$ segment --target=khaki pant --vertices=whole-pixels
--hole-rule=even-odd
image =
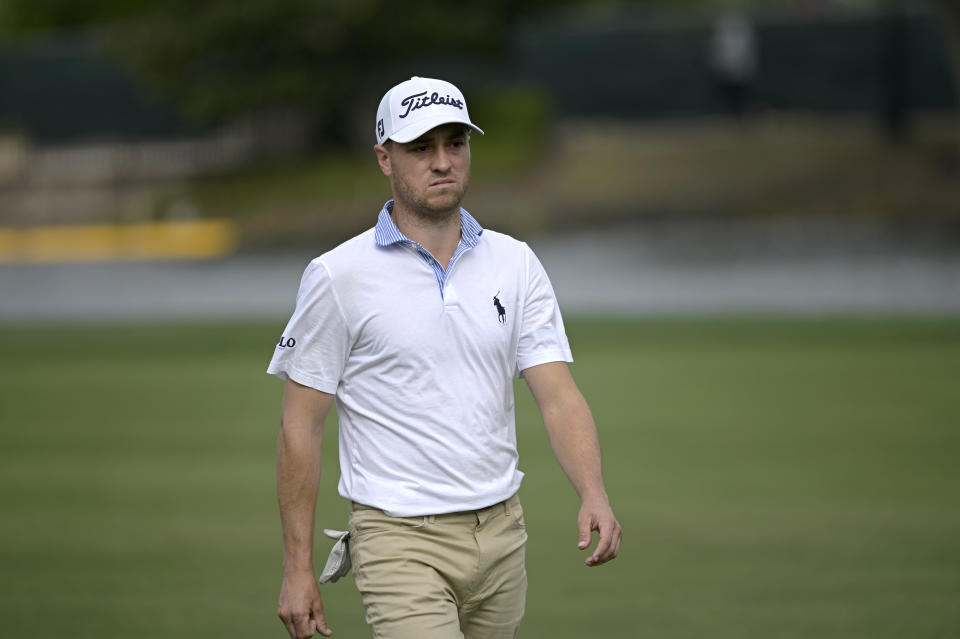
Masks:
[[[504,502],[481,510],[420,517],[391,517],[377,509],[353,503],[350,521],[350,550],[355,579],[366,613],[366,619],[377,639],[498,639],[515,637],[523,615],[527,583],[524,560],[526,535],[523,513],[518,497],[514,496]]]

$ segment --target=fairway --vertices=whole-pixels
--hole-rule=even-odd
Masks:
[[[625,529],[622,556],[610,565],[588,570],[576,545],[577,498],[553,458],[538,415],[523,381],[518,383],[518,432],[528,528],[529,597],[521,638],[649,637],[660,639],[957,637],[960,625],[960,320],[750,320],[734,319],[571,322],[568,328],[576,362],[571,368],[599,423],[610,500]],[[0,328],[0,637],[59,635],[75,638],[286,637],[275,612],[280,580],[281,540],[274,494],[273,464],[282,384],[264,372],[286,318],[267,324]],[[329,622],[338,638],[370,637],[350,578],[323,587]],[[346,524],[346,505],[336,494],[336,428],[328,421],[318,524],[336,529]],[[315,561],[321,566],[330,545],[323,539]]]

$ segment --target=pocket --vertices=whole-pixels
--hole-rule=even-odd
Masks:
[[[519,501],[518,500],[509,504],[508,508],[511,518],[518,527],[525,530],[526,526],[523,509]]]
[[[399,531],[421,528],[426,524],[426,517],[392,517],[380,510],[368,507],[364,507],[351,512],[349,525],[351,536],[362,537],[376,532]]]

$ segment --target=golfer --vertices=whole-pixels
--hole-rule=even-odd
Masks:
[[[523,474],[518,468],[512,378],[522,375],[537,402],[557,459],[581,498],[578,547],[587,552],[586,565],[598,566],[618,556],[622,533],[605,493],[597,433],[592,416],[566,365],[572,358],[554,293],[543,268],[527,244],[483,227],[460,205],[470,181],[470,135],[483,133],[470,119],[463,93],[446,81],[415,77],[388,90],[377,110],[375,151],[380,170],[389,178],[393,196],[382,208],[375,226],[312,261],[303,274],[294,310],[267,371],[285,380],[277,459],[277,482],[284,543],[283,576],[278,613],[292,638],[330,635],[313,566],[314,519],[324,422],[335,401],[339,418],[340,494],[350,502],[349,554],[368,622],[377,638],[470,639],[515,637],[523,615],[526,590],[524,514],[517,496]],[[594,530],[600,534],[595,548],[588,550]]]

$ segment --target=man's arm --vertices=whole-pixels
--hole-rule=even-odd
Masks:
[[[332,404],[333,396],[297,383],[288,379],[284,391],[281,426],[277,447],[277,492],[283,532],[283,582],[279,600],[278,614],[293,639],[302,639],[313,636],[316,631],[327,637],[332,634],[325,621],[321,596],[314,572],[312,554],[315,510],[321,469],[321,450],[323,426]]]
[[[552,362],[524,369],[523,374],[537,403],[545,424],[553,450],[562,468],[580,496],[582,504],[578,518],[579,548],[584,549],[589,545],[592,531],[597,530],[600,535],[596,549],[586,561],[587,566],[601,565],[617,556],[622,538],[622,530],[611,509],[604,485],[601,466],[601,453],[595,424],[587,404],[575,383],[565,362]]]

